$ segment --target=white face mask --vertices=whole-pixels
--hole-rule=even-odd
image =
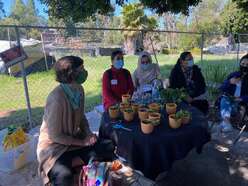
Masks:
[[[149,63],[147,64],[141,64],[142,71],[143,70],[145,70],[146,71],[150,69],[151,68],[151,64]]]

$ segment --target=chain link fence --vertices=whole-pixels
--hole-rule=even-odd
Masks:
[[[153,54],[155,54],[161,70],[162,78],[165,79],[169,77],[170,71],[175,64],[179,55],[183,51],[188,50],[192,52],[197,64],[200,65],[209,87],[209,92],[214,94],[214,90],[211,89],[212,84],[222,82],[226,75],[238,67],[238,59],[248,51],[248,34],[223,36],[219,34],[208,34],[185,32],[179,32],[155,30],[110,29],[90,28],[70,28],[48,27],[27,27],[23,26],[19,27],[2,25],[0,28],[0,44],[1,52],[17,44],[18,36],[17,38],[16,29],[20,34],[20,42],[28,56],[28,59],[24,61],[29,96],[31,108],[31,120],[34,125],[41,124],[44,106],[48,95],[57,84],[52,67],[56,60],[63,56],[70,55],[76,55],[82,57],[85,62],[85,67],[89,73],[88,80],[83,84],[86,98],[85,102],[86,112],[93,110],[95,106],[101,104],[101,80],[103,72],[111,66],[110,54],[113,50],[120,49],[125,52],[125,67],[132,73],[137,66],[138,54],[141,50],[146,50]],[[22,72],[19,64],[15,65],[8,69],[4,68],[3,62],[0,61],[0,129],[12,124],[25,125],[29,123],[27,111],[27,106],[22,76]],[[156,62],[155,55],[153,55],[153,61]]]

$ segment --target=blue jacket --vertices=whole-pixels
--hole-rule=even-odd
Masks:
[[[220,88],[221,91],[226,94],[234,96],[235,91],[236,89],[236,85],[230,83],[230,79],[234,77],[236,78],[240,78],[241,77],[241,73],[239,72],[234,72],[230,74],[227,78],[222,84]],[[242,80],[241,89],[241,95],[240,97],[244,102],[248,103],[248,80],[247,78]]]

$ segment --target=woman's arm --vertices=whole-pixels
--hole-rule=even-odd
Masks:
[[[109,102],[114,103],[118,103],[118,99],[113,95],[111,88],[110,82],[107,71],[103,74],[102,83],[102,93],[104,98],[106,98]]]

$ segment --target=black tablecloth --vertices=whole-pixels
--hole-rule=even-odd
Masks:
[[[111,121],[107,112],[106,111],[103,115],[99,133],[100,137],[112,139],[117,146],[117,154],[125,158],[130,166],[143,172],[145,176],[151,179],[155,179],[159,173],[166,171],[170,169],[174,161],[185,158],[188,153],[194,148],[200,153],[204,144],[210,141],[210,136],[207,130],[207,121],[201,112],[193,107],[189,107],[185,105],[180,105],[193,113],[192,114],[192,120],[190,124],[181,127],[177,129],[171,129],[168,124],[168,117],[163,110],[162,115],[161,124],[155,128],[151,134],[143,134],[141,130],[139,118],[130,123],[122,122],[122,125],[133,130],[131,132],[121,129],[115,129],[111,126],[115,125]]]

